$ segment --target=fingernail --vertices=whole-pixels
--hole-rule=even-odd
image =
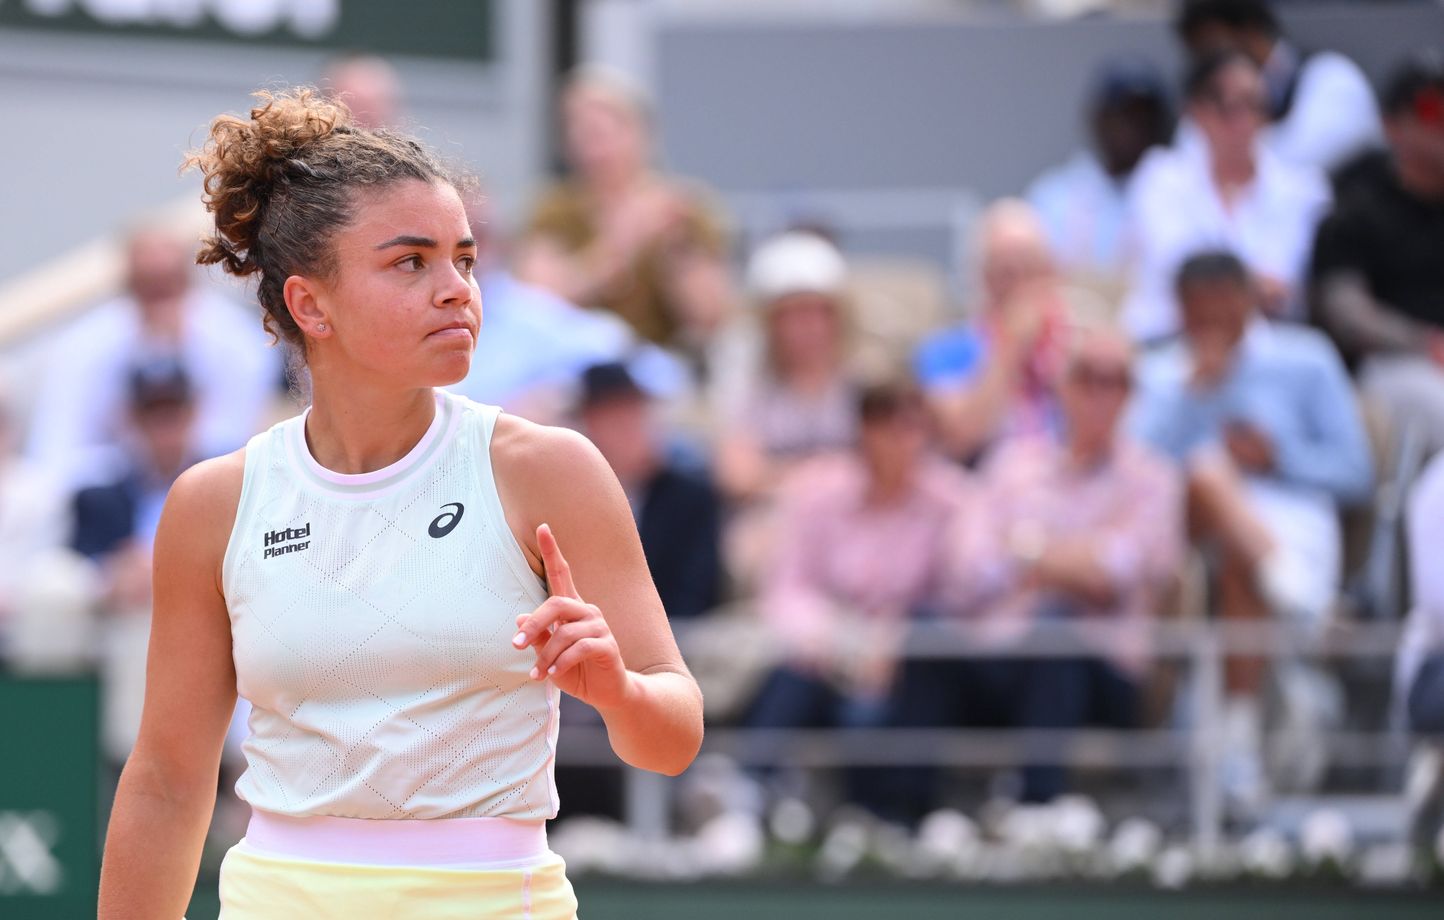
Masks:
[[[519,648],[523,647],[525,645],[527,637],[525,632],[521,631],[515,635],[512,641],[513,645]]]
[[[529,676],[534,680],[539,678],[540,674],[537,668],[535,666],[529,671]]]
[[[555,674],[556,670],[556,666],[554,665],[549,667],[547,673],[550,675]]]

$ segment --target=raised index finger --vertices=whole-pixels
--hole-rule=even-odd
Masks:
[[[548,524],[543,523],[538,527],[537,534],[538,546],[541,553],[550,594],[580,599],[573,582],[569,566],[562,554],[557,541]]]

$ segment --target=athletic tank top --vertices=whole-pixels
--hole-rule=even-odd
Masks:
[[[493,816],[520,819],[553,818],[558,805],[553,776],[559,691],[552,683],[528,678],[536,654],[512,647],[516,616],[539,606],[548,595],[507,526],[493,476],[489,447],[499,410],[438,390],[435,420],[413,450],[392,465],[366,474],[337,474],[318,465],[303,435],[307,411],[251,438],[246,448],[243,489],[223,565],[223,586],[231,623],[238,693],[253,706],[237,793],[254,808],[274,813],[383,819]]]

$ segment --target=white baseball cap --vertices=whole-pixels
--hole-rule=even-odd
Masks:
[[[748,288],[756,300],[766,303],[794,293],[842,294],[847,283],[848,271],[844,258],[835,246],[815,234],[803,232],[788,232],[770,239],[755,250],[749,261],[746,274]]]

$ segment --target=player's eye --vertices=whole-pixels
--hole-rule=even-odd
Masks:
[[[420,271],[424,264],[421,255],[412,254],[402,259],[396,264],[408,271]]]

